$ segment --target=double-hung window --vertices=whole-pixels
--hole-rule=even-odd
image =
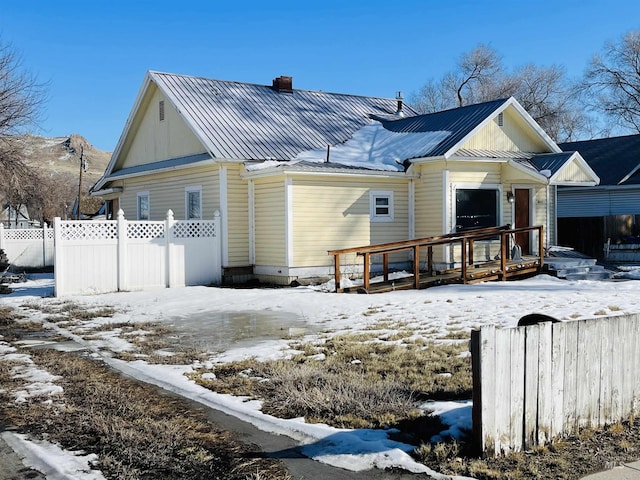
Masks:
[[[185,217],[187,220],[202,219],[202,203],[201,186],[191,186],[185,188]]]
[[[392,222],[394,219],[394,204],[393,191],[370,191],[370,218],[371,222]]]
[[[137,192],[137,220],[150,220],[150,207],[149,194],[148,190],[143,192]]]

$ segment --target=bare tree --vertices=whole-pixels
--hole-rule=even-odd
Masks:
[[[624,35],[616,42],[606,42],[602,53],[593,57],[586,70],[582,84],[582,90],[585,100],[590,107],[612,119],[623,129],[640,132],[640,31],[630,31]]]
[[[31,177],[33,172],[25,163],[21,147],[16,137],[27,128],[36,124],[40,110],[45,99],[43,84],[38,82],[36,78],[23,68],[21,58],[9,44],[3,43],[0,38],[0,193],[4,195],[5,201],[18,202],[21,206],[33,191]],[[15,207],[20,205],[11,205]]]
[[[431,113],[449,108],[514,96],[543,129],[556,141],[567,141],[576,139],[586,128],[587,120],[579,104],[575,88],[567,78],[564,69],[558,66],[540,67],[531,64],[520,67],[509,73],[504,70],[500,57],[492,48],[485,45],[480,45],[472,51],[462,55],[453,72],[446,73],[440,80],[430,80],[420,91],[410,96],[410,103],[420,112]]]

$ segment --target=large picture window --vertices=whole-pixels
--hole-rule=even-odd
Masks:
[[[499,225],[499,189],[456,189],[456,196],[455,200],[456,204],[456,232],[461,232],[474,229],[492,227]]]

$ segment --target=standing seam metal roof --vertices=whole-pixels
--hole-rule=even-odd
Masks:
[[[149,72],[150,77],[171,100],[216,158],[290,160],[303,151],[346,142],[358,129],[372,122],[371,115],[393,115],[397,108],[396,99],[389,99],[299,90],[290,92],[278,91],[269,86],[211,79],[156,72]],[[405,105],[405,115],[415,115],[415,111]]]

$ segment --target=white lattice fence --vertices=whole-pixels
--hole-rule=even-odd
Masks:
[[[218,284],[221,280],[220,217],[217,211],[214,220],[176,221],[169,210],[166,221],[127,221],[121,210],[116,221],[63,221],[56,218],[54,226],[56,237],[56,295],[99,293],[127,290],[140,290],[163,287]]]
[[[54,260],[54,231],[45,224],[43,228],[23,229],[12,229],[6,228],[0,222],[0,249],[4,250],[12,267],[19,268],[41,268],[53,266]]]

